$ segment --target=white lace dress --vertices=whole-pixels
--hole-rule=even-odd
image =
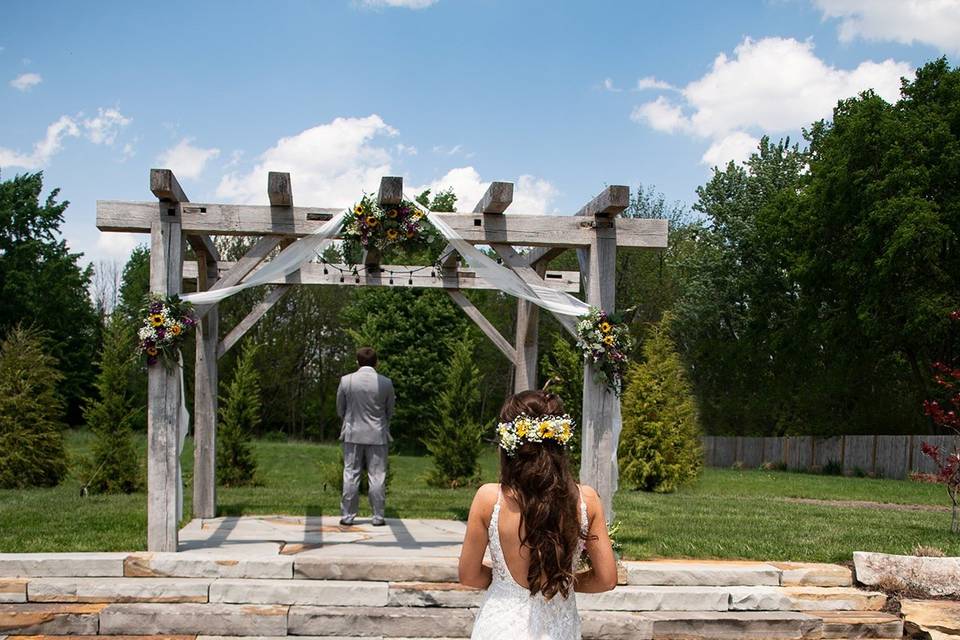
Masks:
[[[492,582],[483,600],[475,622],[471,640],[581,640],[581,625],[574,593],[572,589],[567,599],[557,595],[547,601],[541,593],[531,596],[530,591],[516,582],[507,567],[501,546],[498,525],[502,495],[502,491],[493,510],[488,530],[490,555],[492,563]],[[580,496],[580,514],[581,530],[586,533],[588,525],[586,504]],[[581,539],[573,562],[575,566],[585,545]]]

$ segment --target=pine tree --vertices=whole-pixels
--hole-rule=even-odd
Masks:
[[[220,399],[221,405],[217,439],[217,470],[218,484],[229,487],[253,484],[257,465],[251,447],[251,434],[261,423],[261,408],[260,387],[254,363],[257,345],[251,341],[246,341],[237,362],[232,380],[226,388],[226,392]]]
[[[697,477],[702,466],[702,450],[698,414],[691,387],[673,341],[668,332],[670,317],[666,315],[664,321],[652,327],[643,346],[644,362],[631,365],[628,377],[628,383],[623,399],[623,427],[619,448],[621,480],[626,484],[645,491],[668,492]]]
[[[564,411],[570,415],[578,425],[582,424],[583,373],[584,363],[582,352],[562,335],[558,335],[550,351],[546,353],[542,359],[542,369],[550,383],[547,390],[559,396],[563,403]],[[581,429],[575,429],[573,437],[568,444],[568,454],[573,470],[579,469],[581,454]]]
[[[0,488],[19,488],[57,485],[67,473],[68,466],[63,436],[65,403],[59,392],[59,386],[64,377],[57,367],[57,360],[46,351],[44,340],[38,331],[17,326],[10,330],[0,345]]]
[[[121,314],[115,312],[108,318],[99,363],[100,369],[95,385],[99,397],[88,400],[84,410],[86,425],[94,433],[93,458],[89,466],[88,488],[95,492],[116,493],[131,493],[141,488],[143,478],[141,464],[133,439],[133,430],[142,419],[144,409],[129,392],[128,382],[139,367],[134,355],[135,337],[132,326]]]
[[[480,376],[479,371],[474,362],[474,343],[466,331],[462,337],[451,345],[452,355],[444,384],[434,405],[434,419],[424,443],[433,458],[434,467],[428,472],[427,481],[431,486],[450,488],[465,486],[478,481],[480,470],[478,460],[482,445],[482,427],[479,420],[479,404],[480,394],[477,382]]]

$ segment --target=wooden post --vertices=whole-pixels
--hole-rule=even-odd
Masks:
[[[584,369],[581,435],[582,448],[580,482],[594,487],[600,495],[608,522],[613,520],[612,499],[618,483],[618,473],[615,455],[617,444],[614,440],[613,425],[619,414],[619,398],[606,386],[595,381],[593,364],[586,363]],[[579,212],[578,216],[593,217],[595,236],[589,248],[578,250],[586,292],[586,302],[592,306],[611,312],[615,310],[616,229],[614,222],[615,216],[629,206],[629,188],[622,186],[611,186],[606,189]]]
[[[178,531],[177,510],[181,492],[178,453],[178,433],[181,403],[180,371],[157,364],[149,368],[148,377],[148,551],[176,552]],[[179,293],[181,289],[183,242],[178,201],[186,199],[170,170],[150,170],[151,189],[160,199],[157,216],[151,223],[150,292],[166,296]]]
[[[403,193],[403,181],[402,177],[382,177],[377,197],[379,206],[386,208],[401,204]],[[368,273],[374,275],[380,272],[380,266],[382,258],[379,250],[374,249],[364,250],[363,261],[364,265]]]

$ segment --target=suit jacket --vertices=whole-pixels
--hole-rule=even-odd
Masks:
[[[337,411],[343,422],[340,439],[345,442],[359,444],[380,445],[389,443],[392,439],[389,433],[389,421],[393,414],[395,403],[395,395],[392,381],[385,376],[378,374],[373,367],[365,366],[352,373],[342,377],[337,391]]]

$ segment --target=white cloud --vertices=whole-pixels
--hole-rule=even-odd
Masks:
[[[75,137],[80,135],[80,129],[74,119],[69,116],[64,115],[48,126],[44,138],[35,143],[33,149],[30,153],[22,153],[0,146],[0,169],[12,166],[21,167],[28,170],[42,169],[62,148],[62,142],[65,137]]]
[[[391,173],[391,156],[386,148],[373,144],[376,138],[397,135],[397,131],[385,123],[377,114],[361,118],[336,118],[331,122],[315,126],[289,137],[282,138],[272,147],[260,155],[255,166],[248,172],[230,172],[222,178],[217,188],[217,196],[244,203],[266,203],[267,172],[272,171],[287,171],[292,175],[295,202],[320,203],[324,206],[347,206],[358,198],[362,191],[373,192],[378,189],[380,178]]]
[[[713,142],[701,158],[701,162],[706,165],[712,167],[716,166],[723,167],[731,160],[738,163],[747,160],[757,149],[760,140],[747,133],[740,131],[736,131]]]
[[[442,145],[436,145],[431,148],[434,153],[445,155],[456,155],[463,152],[463,146],[460,144],[456,144],[456,145],[449,147]]]
[[[143,242],[144,238],[139,234],[112,232],[103,232],[101,231],[97,237],[96,244],[96,251],[95,256],[102,259],[115,259],[125,261],[129,258],[131,252],[137,245]]]
[[[490,184],[490,181],[484,181],[474,167],[468,166],[450,170],[442,177],[429,184],[412,188],[410,194],[418,194],[428,187],[433,194],[452,187],[458,198],[457,205],[458,211],[470,211],[483,196]],[[553,200],[558,196],[558,191],[549,181],[529,175],[520,175],[515,182],[514,199],[508,211],[515,211],[521,214],[540,214],[549,212]]]
[[[945,52],[960,53],[960,0],[814,0],[814,4],[822,12],[824,19],[840,19],[839,37],[842,42],[849,42],[858,38],[875,41],[892,41],[910,45],[916,42],[930,45]]]
[[[640,91],[656,89],[663,90],[674,90],[677,88],[664,81],[658,79],[653,76],[646,76],[638,80],[635,89],[636,91]]]
[[[630,118],[660,131],[671,133],[681,132],[711,140],[712,148],[703,156],[706,163],[722,151],[743,150],[750,131],[775,134],[792,132],[830,114],[837,101],[871,88],[889,102],[899,97],[900,78],[912,74],[912,66],[889,59],[882,62],[865,61],[853,69],[845,70],[828,65],[813,53],[813,42],[782,38],[765,38],[757,41],[747,38],[734,49],[733,58],[719,53],[707,74],[679,89],[682,99],[676,103],[662,96],[634,108]]]
[[[361,7],[378,9],[383,8],[404,8],[416,10],[427,8],[437,3],[440,0],[358,0],[358,3]]]
[[[88,139],[95,144],[113,145],[119,132],[131,123],[132,119],[125,116],[116,109],[112,108],[98,108],[98,116],[82,121]]]
[[[621,92],[622,89],[616,87],[612,79],[608,77],[603,79],[602,84],[602,88],[607,91],[614,92]]]
[[[192,138],[182,138],[178,144],[160,154],[157,161],[163,168],[170,168],[179,178],[196,179],[201,175],[209,161],[219,156],[220,150],[216,148],[205,148],[194,146]]]
[[[414,156],[418,154],[418,150],[416,146],[408,145],[402,144],[404,143],[400,143],[394,146],[398,154],[403,155]]]
[[[14,88],[20,91],[25,92],[42,82],[42,78],[39,74],[33,73],[24,73],[11,80],[9,84]]]

